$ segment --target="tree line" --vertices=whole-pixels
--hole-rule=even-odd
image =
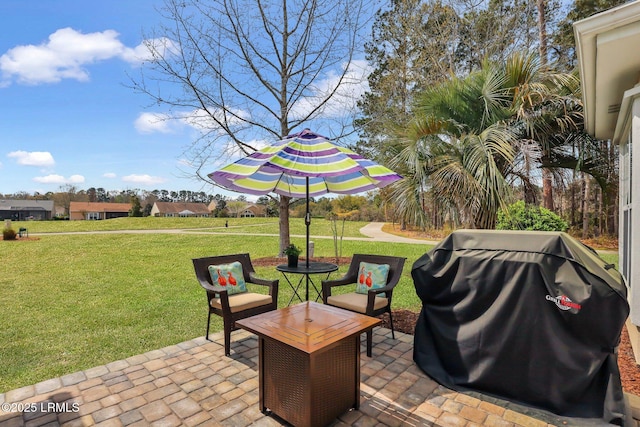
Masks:
[[[95,188],[81,189],[73,185],[62,185],[58,191],[42,193],[36,192],[32,194],[22,191],[16,193],[0,195],[0,198],[26,200],[52,200],[56,206],[63,207],[68,217],[70,202],[94,202],[117,203],[130,203],[139,207],[134,208],[135,216],[148,216],[155,202],[179,202],[202,203],[209,205],[212,201],[216,201],[216,206],[220,203],[220,210],[224,209],[225,205],[229,198],[219,194],[212,194],[201,191],[182,190],[176,191],[157,189],[151,191],[139,189],[115,190],[107,190],[101,187]]]
[[[160,190],[149,191],[140,189],[122,190],[107,190],[100,188],[79,189],[74,186],[66,185],[60,187],[58,192],[37,193],[31,194],[22,191],[14,194],[0,194],[0,198],[26,200],[53,200],[56,206],[65,207],[67,214],[70,202],[87,202],[130,203],[132,207],[129,216],[149,216],[154,202],[176,202],[203,203],[209,205],[216,202],[212,213],[214,217],[236,217],[244,210],[249,202],[246,196],[241,194],[234,198],[218,194],[210,194],[202,191],[198,192],[187,190],[176,191]],[[333,198],[326,197],[312,198],[310,202],[310,211],[313,217],[330,219],[335,218],[358,221],[383,221],[386,217],[384,201],[377,192],[372,192],[364,195],[343,195]],[[256,199],[255,204],[264,206],[266,217],[278,217],[278,202],[274,197],[262,196]],[[306,199],[295,199],[291,205],[291,216],[303,219],[306,209]]]
[[[393,217],[404,225],[440,228],[447,224],[452,227],[495,228],[498,213],[518,201],[552,210],[565,218],[572,229],[586,237],[596,234],[617,234],[618,152],[612,142],[595,140],[584,132],[583,108],[572,27],[573,22],[625,2],[618,0],[556,2],[552,0],[536,0],[472,2],[464,0],[438,1],[394,0],[376,14],[370,39],[365,46],[368,60],[374,71],[369,76],[369,90],[359,101],[361,114],[355,122],[361,136],[354,149],[367,153],[405,176],[388,195],[394,206]]]

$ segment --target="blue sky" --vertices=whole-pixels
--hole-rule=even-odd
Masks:
[[[58,192],[62,186],[71,185],[82,191],[92,187],[110,190],[143,189],[187,190],[238,196],[196,180],[183,155],[200,133],[195,120],[158,121],[166,107],[151,104],[151,98],[132,90],[130,76],[139,76],[141,60],[147,52],[141,45],[145,36],[160,28],[161,18],[157,9],[163,6],[163,0],[120,0],[98,1],[74,0],[1,0],[0,6],[0,194]],[[355,82],[345,95],[354,101],[366,83],[367,64],[361,60],[354,66]],[[329,70],[318,82],[318,88],[329,88],[337,81],[335,70]],[[347,103],[343,100],[327,106],[327,115],[339,115]],[[233,156],[226,156],[223,164],[211,164],[211,172],[231,161]],[[303,98],[297,107],[303,110],[308,105]],[[257,141],[258,146],[271,141]]]
[[[139,48],[144,36],[158,26],[160,18],[156,9],[162,5],[162,0],[120,0],[98,1],[74,0],[1,0],[0,6],[0,193],[58,191],[62,185],[70,184],[82,189],[103,187],[107,190],[144,189],[191,190],[217,194],[222,191],[184,176],[181,154],[194,137],[188,128],[157,129],[141,126],[151,100],[127,87],[129,76],[139,74]]]

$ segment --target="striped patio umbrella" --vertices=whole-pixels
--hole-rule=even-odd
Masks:
[[[353,194],[377,188],[381,188],[403,177],[391,170],[361,156],[349,149],[335,145],[327,138],[305,129],[301,132],[290,135],[279,141],[208,175],[215,183],[228,190],[255,195],[262,195],[273,193],[296,198],[307,198],[305,222],[307,229],[307,254],[306,259],[308,264],[310,214],[309,209],[309,198],[329,193],[344,194]]]

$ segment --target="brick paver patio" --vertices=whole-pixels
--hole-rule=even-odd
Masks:
[[[244,331],[232,333],[232,357],[224,357],[222,333],[212,334],[213,343],[200,338],[39,383],[0,394],[0,426],[234,426],[277,426],[285,424],[273,416],[263,415],[258,408],[257,337]],[[518,426],[535,427],[577,425],[570,420],[475,393],[457,393],[440,386],[424,374],[412,361],[413,336],[399,333],[393,341],[389,329],[375,328],[373,358],[367,358],[362,346],[361,369],[361,404],[359,410],[347,412],[334,422],[333,426],[493,426],[497,427]]]

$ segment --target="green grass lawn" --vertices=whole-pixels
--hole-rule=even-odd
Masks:
[[[244,235],[187,232],[167,234],[43,234],[32,240],[0,241],[0,258],[2,266],[0,277],[0,343],[0,393],[16,388],[128,357],[204,335],[207,312],[205,294],[195,278],[191,258],[248,251],[253,259],[276,256],[278,249],[278,236],[253,234],[277,233],[277,221],[266,219],[271,224],[258,226],[260,219],[234,220],[229,224]],[[169,228],[188,229],[224,226],[224,219],[192,219],[126,218],[121,220],[12,223],[14,229],[25,225],[31,233],[50,233],[56,231],[74,231],[109,230],[117,224],[124,229]],[[407,258],[402,278],[394,295],[393,308],[418,311],[422,304],[416,295],[410,275],[412,264],[432,247],[424,244],[399,244],[344,240],[342,251],[346,257],[354,253],[388,254]],[[259,276],[280,279],[279,306],[285,306],[293,293],[274,267],[255,267]],[[315,239],[315,256],[334,255],[333,239]],[[329,235],[331,231],[328,221],[313,219],[312,229]],[[363,223],[346,223],[345,235],[356,236]],[[304,223],[292,220],[292,234],[304,234]],[[213,316],[212,331],[222,330],[221,321]],[[617,256],[606,254],[605,259],[617,264]],[[348,268],[344,265],[332,277],[337,277]],[[295,243],[303,245],[304,239],[294,238]]]
[[[191,258],[248,251],[253,258],[272,257],[278,253],[278,238],[271,236],[178,233],[174,234],[83,234],[39,235],[36,240],[0,241],[0,256],[3,272],[0,276],[0,304],[2,315],[0,335],[0,392],[103,364],[204,335],[207,314],[205,294],[195,278]],[[389,244],[355,241],[343,241],[343,255],[359,252],[394,254],[408,257],[403,279],[394,297],[394,308],[418,309],[419,305],[410,276],[411,263],[430,248],[425,245]],[[284,307],[293,293],[274,267],[256,267],[258,274],[266,278],[281,278],[279,305]],[[56,231],[50,226],[60,224],[66,232],[70,224],[81,223],[87,228],[89,222],[27,222],[29,230]],[[315,255],[320,256],[333,256],[333,239],[318,239],[315,243]],[[104,230],[111,228],[110,221],[90,222],[93,226]],[[222,324],[218,317],[213,316],[212,331],[221,330]],[[254,231],[253,221],[249,220],[243,230],[250,234]],[[192,219],[176,221],[177,228],[187,228],[184,223]]]
[[[133,230],[152,230],[181,229],[188,231],[201,230],[207,230],[211,232],[236,233],[240,231],[253,234],[279,234],[278,218],[158,218],[154,217],[132,218],[126,217],[100,221],[12,221],[12,228],[17,231],[22,227],[27,228],[30,233],[71,232]],[[346,221],[338,223],[338,234],[347,237],[364,237],[359,231],[367,222]],[[332,236],[331,222],[321,218],[312,218],[310,229],[310,235]],[[306,235],[306,229],[303,218],[290,218],[290,235]],[[229,227],[224,227],[227,221]]]

